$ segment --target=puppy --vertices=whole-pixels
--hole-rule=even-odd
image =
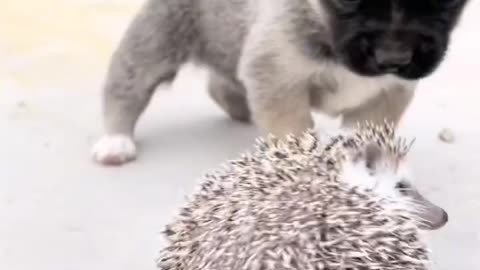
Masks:
[[[148,0],[133,21],[111,60],[104,90],[103,102],[106,133],[93,148],[94,160],[104,164],[122,164],[136,158],[136,148],[133,138],[135,124],[147,105],[158,84],[173,80],[181,65],[192,60],[210,69],[209,94],[234,120],[245,121],[253,120],[264,134],[271,133],[281,137],[288,133],[297,134],[313,126],[312,108],[332,116],[343,116],[343,124],[347,126],[366,120],[378,123],[386,119],[397,124],[412,99],[417,82],[434,72],[441,62],[448,48],[450,36],[468,0],[206,0]]]

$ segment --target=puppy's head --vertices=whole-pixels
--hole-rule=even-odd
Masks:
[[[355,73],[366,76],[375,76],[387,74],[393,74],[405,79],[419,79],[427,76],[432,73],[441,62],[447,50],[451,33],[465,5],[468,0],[319,0],[328,11],[333,42],[333,48],[340,61]]]

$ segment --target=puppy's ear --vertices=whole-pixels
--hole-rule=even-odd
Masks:
[[[353,160],[356,163],[366,167],[371,175],[375,175],[381,168],[384,158],[386,158],[384,152],[378,144],[372,142],[365,145],[358,154]]]

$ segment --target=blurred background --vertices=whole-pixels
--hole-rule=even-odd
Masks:
[[[129,20],[141,4],[141,1],[123,0],[85,0],[81,1],[71,0],[44,0],[40,1],[14,0],[3,0],[0,16],[3,22],[0,26],[1,41],[0,54],[2,58],[2,81],[6,81],[8,86],[24,88],[71,88],[73,84],[78,83],[78,78],[83,77],[85,81],[91,79],[92,75],[104,71],[104,66],[115,44]]]
[[[45,270],[108,269],[155,269],[156,252],[161,246],[160,232],[193,187],[201,174],[229,157],[233,157],[250,145],[257,132],[253,127],[231,122],[208,98],[205,92],[205,75],[203,70],[187,65],[172,86],[161,86],[159,92],[139,124],[137,131],[141,154],[136,162],[122,168],[102,168],[90,161],[90,146],[101,133],[100,92],[109,57],[130,20],[142,2],[130,0],[2,0],[0,4],[0,192],[0,269],[16,270],[33,269]],[[431,235],[435,260],[434,270],[465,270],[480,269],[480,156],[480,90],[478,81],[480,74],[480,1],[472,0],[453,38],[450,53],[439,71],[421,83],[418,93],[402,124],[401,132],[417,138],[412,155],[414,170],[420,188],[434,201],[450,212],[450,223],[443,229]],[[440,138],[446,129],[451,136],[448,143]]]

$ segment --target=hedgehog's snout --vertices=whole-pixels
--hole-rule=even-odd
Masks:
[[[441,210],[436,213],[435,213],[425,220],[425,223],[420,226],[421,229],[428,230],[436,230],[441,228],[447,224],[448,222],[449,217],[447,212],[444,210],[440,208],[440,209]]]
[[[417,191],[413,189],[412,196],[415,201],[417,205],[418,209],[417,210],[417,214],[421,220],[420,228],[426,230],[436,230],[441,228],[448,223],[449,217],[447,212],[442,208],[433,203],[426,198]]]
[[[448,223],[449,218],[448,214],[444,209],[443,211],[442,216],[440,222],[435,225],[437,226],[432,228],[434,229],[438,229],[442,227],[447,223]]]

